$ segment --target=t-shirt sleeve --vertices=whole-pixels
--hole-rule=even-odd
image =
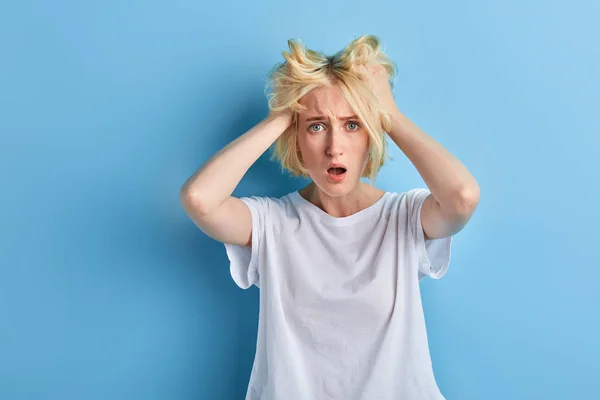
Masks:
[[[226,251],[230,264],[230,273],[235,283],[242,289],[247,289],[254,284],[260,288],[259,273],[259,266],[261,254],[261,248],[264,242],[264,236],[268,212],[267,208],[268,198],[253,196],[251,197],[239,197],[250,209],[252,220],[252,247],[248,247],[234,244],[224,243]]]
[[[451,257],[452,236],[435,239],[425,239],[423,228],[421,222],[421,212],[424,200],[432,193],[427,189],[418,188],[409,191],[407,197],[410,227],[417,252],[419,281],[427,275],[434,279],[440,279],[446,273],[450,263]]]

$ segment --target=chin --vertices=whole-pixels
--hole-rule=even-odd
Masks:
[[[334,193],[338,196],[351,192],[357,187],[360,182],[360,180],[357,181],[348,176],[345,177],[339,181],[331,181],[327,175],[324,178],[319,180],[317,184],[316,180],[315,183],[323,192],[330,194]]]

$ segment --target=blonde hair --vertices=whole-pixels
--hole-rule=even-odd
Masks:
[[[308,171],[303,165],[301,153],[297,145],[297,125],[298,113],[307,109],[298,102],[307,94],[318,87],[338,85],[349,105],[359,118],[369,137],[368,162],[361,177],[368,177],[373,183],[380,169],[384,165],[387,154],[386,132],[391,131],[391,119],[389,114],[383,110],[379,101],[359,77],[358,68],[371,62],[379,63],[385,67],[391,87],[396,73],[396,67],[392,60],[380,49],[380,39],[373,35],[366,35],[354,40],[343,49],[331,56],[308,49],[297,39],[288,40],[289,52],[281,52],[286,61],[276,64],[268,74],[269,80],[265,87],[270,112],[293,111],[293,122],[276,141],[271,159],[279,159],[283,170],[287,169],[294,176],[309,177]],[[268,92],[270,86],[272,91]]]

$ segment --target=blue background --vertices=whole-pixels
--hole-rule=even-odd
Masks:
[[[177,195],[184,181],[213,154],[264,118],[268,109],[263,91],[267,70],[281,60],[289,38],[299,37],[312,49],[333,53],[362,34],[377,34],[400,70],[394,90],[399,109],[461,160],[478,180],[481,190],[480,206],[468,226],[455,237],[450,271],[439,281],[426,278],[421,284],[433,364],[439,386],[448,400],[599,399],[600,345],[599,164],[600,52],[599,3],[590,1],[419,2],[304,1],[300,3],[273,2],[128,1],[22,1],[2,2],[0,18],[0,366],[0,399],[123,399],[132,400],[243,399],[255,351],[259,289],[241,290],[232,282],[224,246],[202,233],[184,213]],[[305,185],[307,181],[289,178],[265,153],[246,175],[233,194],[280,196]],[[388,191],[404,191],[425,185],[412,164],[389,139],[392,161],[385,165],[375,185]]]

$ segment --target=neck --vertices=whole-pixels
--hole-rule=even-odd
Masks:
[[[343,217],[351,215],[373,204],[380,196],[382,191],[359,180],[359,183],[349,192],[337,196],[328,194],[323,191],[313,182],[303,189],[299,191],[304,198],[318,207],[327,213],[335,217]]]

